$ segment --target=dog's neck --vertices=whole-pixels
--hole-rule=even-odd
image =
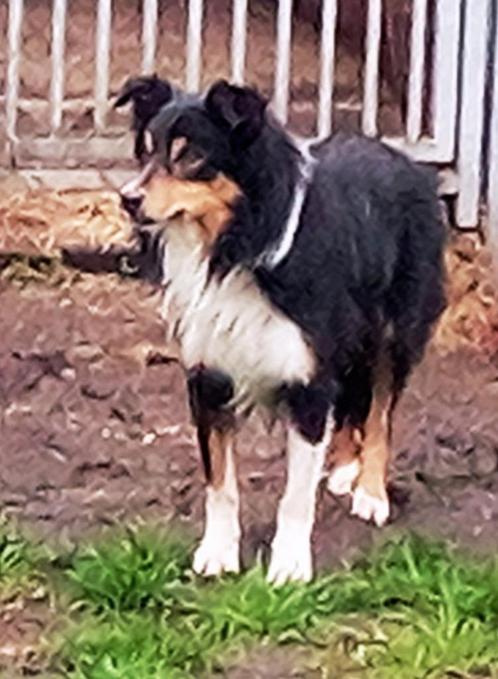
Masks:
[[[253,199],[262,209],[261,217],[265,220],[265,229],[268,238],[266,246],[257,259],[258,265],[270,270],[276,268],[288,255],[294,245],[308,188],[313,176],[316,160],[311,153],[310,144],[294,140],[287,133],[283,142],[281,130],[270,126],[262,136],[261,142],[253,151],[257,158],[268,160],[254,164],[258,169],[258,173],[246,189],[247,195],[251,196],[251,188],[256,194]]]
[[[235,167],[233,173],[244,194],[248,198],[254,218],[257,224],[263,225],[270,241],[275,241],[280,236],[283,226],[291,212],[295,191],[301,177],[301,165],[302,157],[300,151],[288,135],[283,141],[281,131],[270,124],[259,137],[245,152],[253,162],[244,163],[244,167],[250,167],[250,171]]]
[[[309,185],[312,181],[316,159],[312,157],[308,145],[303,145],[300,149],[300,154],[298,169],[298,177],[294,187],[291,206],[286,220],[279,238],[268,248],[260,259],[260,263],[267,269],[273,269],[286,259],[294,244],[300,222],[301,216]]]

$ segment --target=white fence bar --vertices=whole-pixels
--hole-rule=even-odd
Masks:
[[[337,0],[322,0],[322,22],[319,96],[317,129],[318,137],[323,138],[328,136],[332,129],[333,95],[335,56],[335,46],[337,15]]]
[[[379,64],[381,33],[381,22],[382,4],[381,0],[369,0],[368,7],[366,43],[366,60],[365,64],[363,108],[362,119],[362,128],[364,133],[369,136],[375,136],[377,133],[377,127],[379,75]]]
[[[412,23],[410,53],[410,67],[408,101],[407,126],[407,138],[409,143],[415,143],[420,137],[421,133],[425,56],[425,34],[427,23],[427,0],[414,0],[412,19]]]
[[[247,23],[247,10],[248,0],[233,0],[233,20],[231,50],[231,76],[233,81],[237,83],[242,84],[244,80],[246,49]]]
[[[199,90],[201,73],[202,39],[203,0],[189,0],[188,5],[187,49],[186,78],[186,88],[189,92]]]
[[[493,96],[490,126],[489,165],[488,188],[488,207],[489,229],[489,240],[495,256],[495,265],[498,274],[498,26],[495,26],[494,47],[493,82]]]
[[[143,0],[143,14],[142,37],[143,54],[142,57],[142,72],[145,74],[152,74],[154,70],[157,45],[158,2],[158,0]]]
[[[52,132],[56,132],[61,127],[63,111],[62,107],[64,94],[65,39],[67,4],[67,0],[54,0],[53,4],[52,19],[52,45],[51,52],[52,70],[50,92],[51,114],[51,128]]]
[[[454,161],[456,128],[458,116],[459,68],[459,58],[462,46],[460,40],[461,10],[461,0],[437,0],[436,11],[436,30],[433,72],[433,92],[432,101],[434,145],[435,143],[434,160],[440,162],[449,162]]]
[[[7,138],[12,141],[16,139],[17,107],[19,92],[19,71],[21,52],[21,31],[23,12],[23,0],[9,0],[9,7],[8,40],[8,60],[7,77],[6,100],[6,126]]]
[[[292,30],[292,0],[279,0],[278,6],[277,27],[276,61],[275,76],[274,99],[274,110],[277,117],[284,125],[287,121],[288,113],[289,87],[290,79],[290,65]]]
[[[458,169],[460,189],[457,202],[456,219],[460,227],[476,227],[478,222],[481,185],[482,143],[484,127],[484,103],[490,11],[490,0],[473,0],[471,8],[469,3],[466,8],[462,73],[462,83],[458,156]]]
[[[95,100],[94,121],[97,132],[102,132],[105,128],[108,103],[109,83],[110,51],[111,30],[112,0],[98,0],[96,36],[95,73],[95,88],[94,92]]]

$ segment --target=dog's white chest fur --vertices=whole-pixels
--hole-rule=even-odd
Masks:
[[[169,325],[170,333],[179,343],[184,366],[188,369],[200,364],[206,367],[223,371],[233,379],[235,388],[235,401],[239,404],[256,404],[266,401],[276,387],[285,382],[301,381],[308,382],[314,371],[314,358],[298,326],[276,309],[261,292],[249,272],[239,269],[230,272],[221,283],[213,279],[207,283],[208,261],[196,225],[183,224],[170,227],[165,251],[164,274],[167,285],[162,313]]]

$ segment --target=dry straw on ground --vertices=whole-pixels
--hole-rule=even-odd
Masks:
[[[131,231],[129,222],[124,218],[120,210],[117,194],[110,192],[84,191],[61,191],[28,189],[11,192],[0,192],[0,252],[59,258],[62,248],[82,247],[106,250],[112,246],[123,245],[129,242]]]

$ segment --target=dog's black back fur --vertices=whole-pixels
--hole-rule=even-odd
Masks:
[[[288,257],[276,269],[257,268],[256,274],[260,283],[274,303],[308,332],[318,350],[327,380],[337,380],[342,384],[343,406],[355,420],[364,420],[369,404],[368,399],[361,399],[362,386],[371,380],[370,372],[380,351],[388,351],[392,359],[395,393],[401,390],[412,366],[420,359],[432,326],[444,307],[442,249],[444,234],[435,178],[430,172],[417,166],[401,154],[373,141],[357,136],[338,134],[318,150],[319,161],[301,215],[299,231]]]

